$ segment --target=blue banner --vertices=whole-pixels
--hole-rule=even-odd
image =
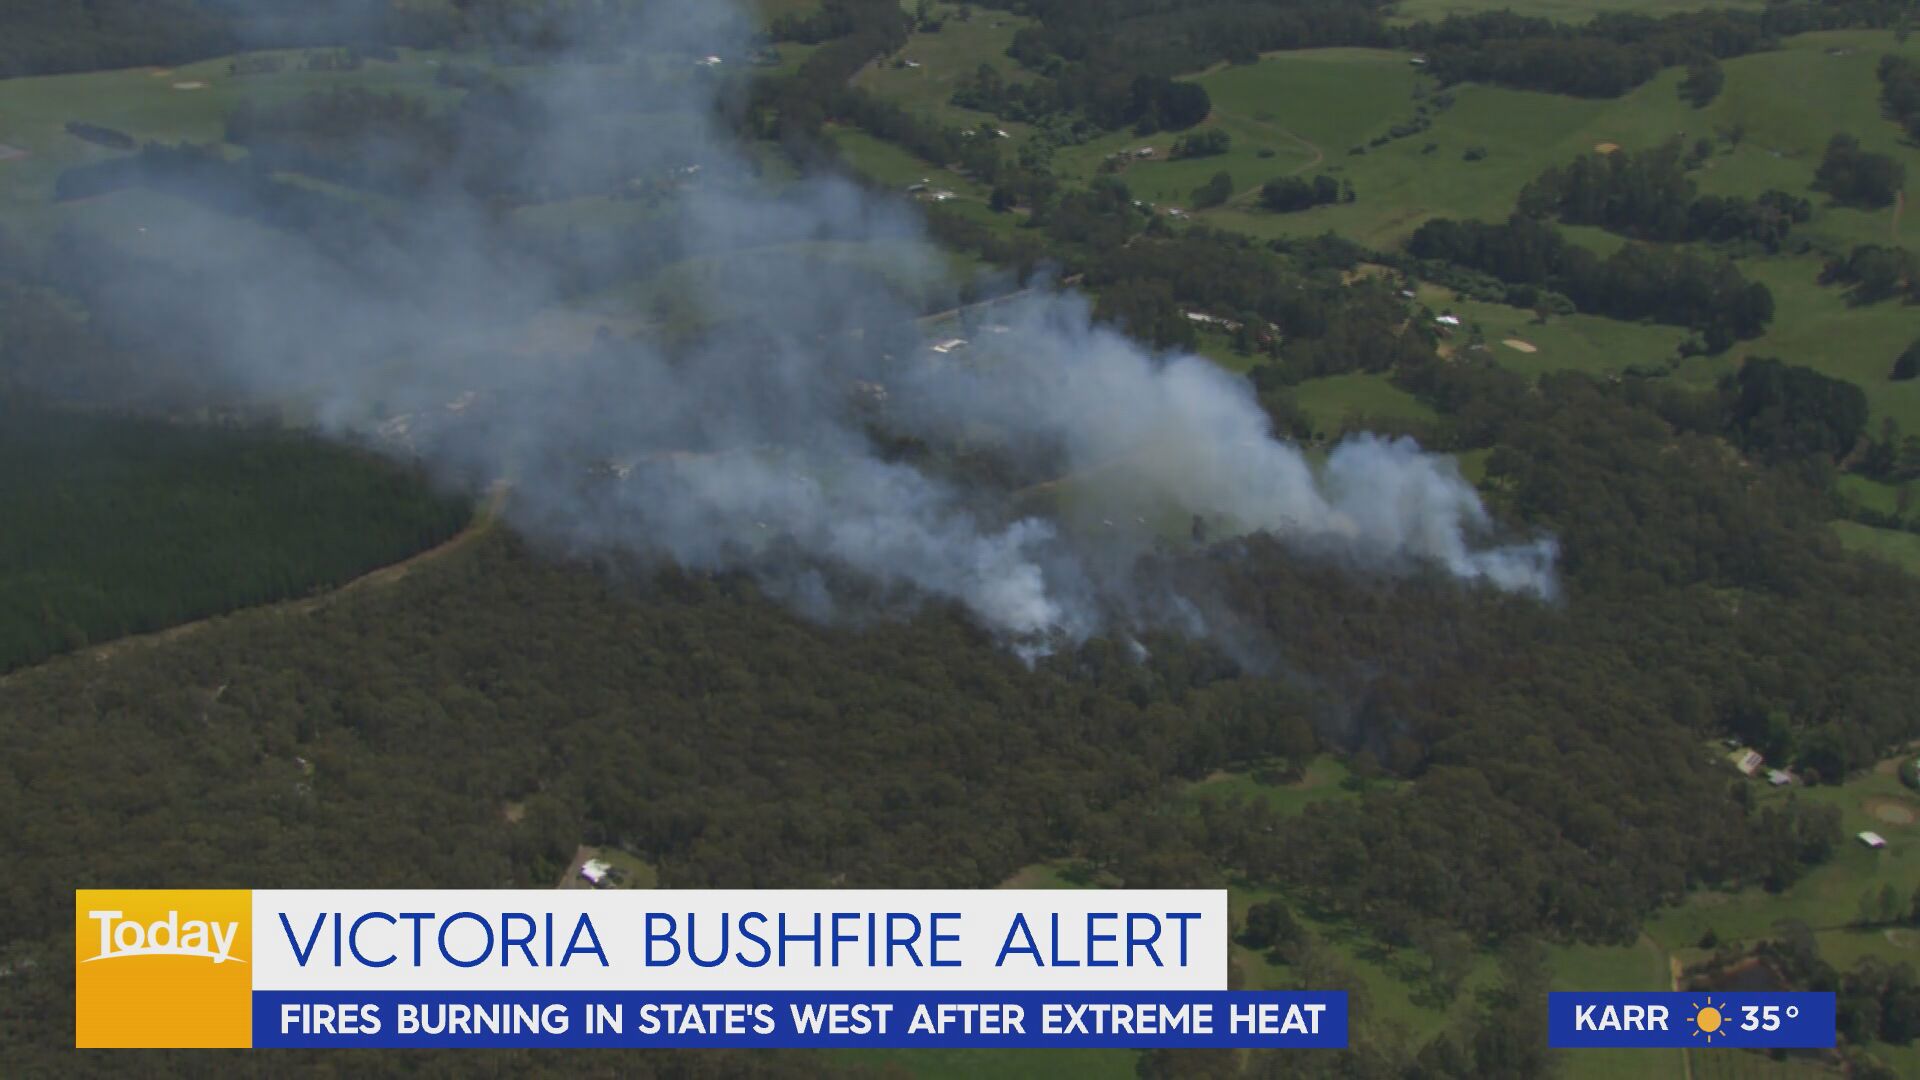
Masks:
[[[254,991],[252,1007],[253,1047],[776,1048],[1344,1048],[1349,1037],[1345,992],[1168,992],[1133,994],[1105,992],[644,992]]]
[[[1555,992],[1550,994],[1550,1044],[1557,1048],[1666,1048],[1675,1047],[1788,1048],[1829,1048],[1835,1046],[1836,1006],[1833,993],[1726,993],[1715,991],[1678,991],[1670,992]]]

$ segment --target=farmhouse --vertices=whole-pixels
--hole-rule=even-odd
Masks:
[[[579,872],[580,877],[596,888],[606,883],[608,874],[611,869],[610,864],[596,858],[586,860]]]
[[[1794,780],[1793,774],[1783,770],[1773,769],[1767,771],[1767,780],[1770,785],[1777,787],[1790,785]]]
[[[1738,771],[1745,775],[1750,777],[1755,775],[1764,763],[1764,758],[1759,752],[1749,748],[1744,748],[1731,753],[1728,757]]]
[[[1856,835],[1861,843],[1871,849],[1884,849],[1887,845],[1887,840],[1875,831],[1862,831]]]

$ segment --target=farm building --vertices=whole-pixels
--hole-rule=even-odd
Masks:
[[[1750,777],[1755,775],[1764,763],[1764,758],[1759,752],[1748,748],[1743,748],[1728,755],[1729,759],[1742,774]]]
[[[1774,769],[1767,772],[1767,779],[1769,784],[1776,787],[1790,785],[1794,780],[1793,774],[1783,770]]]
[[[580,867],[579,876],[595,887],[599,887],[607,882],[607,877],[611,869],[611,865],[599,859],[589,859]]]
[[[1201,312],[1187,311],[1183,315],[1190,321],[1203,324],[1217,326],[1230,331],[1238,330],[1242,326],[1239,322],[1223,317]]]
[[[960,338],[952,338],[937,342],[930,346],[931,351],[942,354],[949,354],[965,348],[968,343],[966,339]]]
[[[1871,849],[1884,849],[1887,845],[1887,840],[1875,831],[1863,831],[1857,834],[1857,838],[1867,847]]]

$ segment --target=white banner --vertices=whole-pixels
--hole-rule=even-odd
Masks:
[[[254,990],[464,990],[1043,991],[1086,990],[1221,991],[1227,988],[1229,916],[1226,890],[355,890],[253,891],[251,982]]]

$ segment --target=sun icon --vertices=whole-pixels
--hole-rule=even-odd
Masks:
[[[1711,1044],[1714,1035],[1720,1032],[1725,1020],[1720,1007],[1715,1006],[1709,997],[1704,1005],[1695,1004],[1696,1012],[1692,1019],[1694,1030],[1690,1033],[1694,1036],[1706,1035],[1706,1043]]]

